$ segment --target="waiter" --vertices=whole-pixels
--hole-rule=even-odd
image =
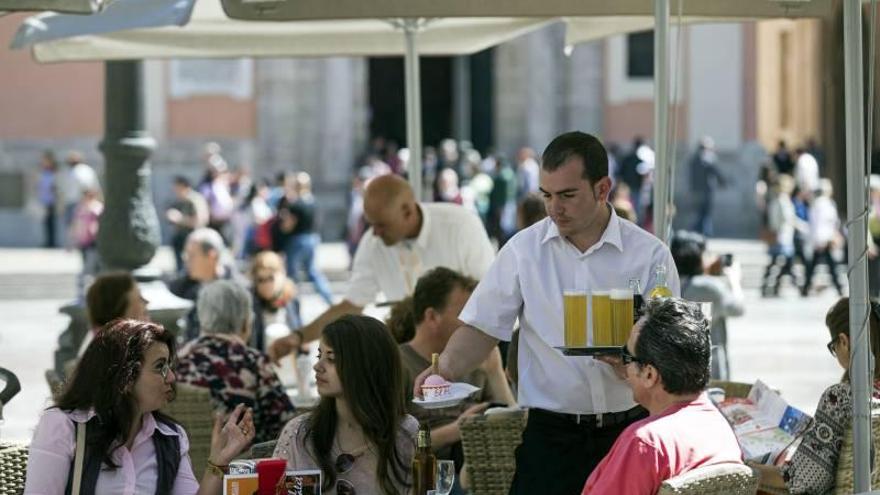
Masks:
[[[567,357],[554,347],[564,344],[563,290],[604,290],[628,287],[631,279],[639,279],[646,295],[653,286],[652,268],[660,263],[667,267],[669,287],[676,296],[679,292],[678,276],[669,249],[654,236],[628,221],[618,217],[607,202],[611,187],[606,150],[596,137],[578,131],[558,135],[543,151],[540,187],[549,217],[516,234],[498,254],[488,273],[483,277],[459,317],[465,325],[454,333],[439,361],[439,373],[453,382],[482,362],[499,340],[510,340],[517,317],[520,322],[518,404],[530,410],[521,445],[516,451],[516,471],[510,494],[551,493],[555,495],[579,494],[590,472],[606,454],[620,432],[632,422],[648,415],[633,399],[631,391],[610,365],[588,357]],[[420,385],[431,370],[425,370],[415,381],[414,393],[420,396]]]
[[[355,254],[348,292],[340,303],[333,305],[310,324],[275,342],[269,348],[269,356],[276,361],[304,343],[318,339],[326,325],[343,315],[360,313],[366,305],[375,302],[380,292],[390,301],[399,301],[412,294],[417,280],[426,271],[439,266],[446,267],[476,279],[483,278],[494,258],[494,250],[479,217],[474,213],[458,205],[439,203],[417,203],[409,185],[401,176],[385,175],[369,181],[364,194],[364,215],[371,227],[362,238]]]

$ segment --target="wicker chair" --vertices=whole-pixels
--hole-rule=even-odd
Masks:
[[[22,494],[24,490],[28,453],[28,448],[26,445],[14,444],[0,444],[0,495],[18,495]]]
[[[190,445],[189,455],[192,463],[193,473],[202,473],[206,467],[209,454],[214,417],[214,406],[209,389],[182,384],[177,384],[177,398],[162,410],[181,424],[186,431]]]
[[[512,481],[515,468],[515,449],[520,444],[526,416],[525,411],[517,411],[510,413],[468,417],[461,424],[461,436],[466,466],[470,477],[473,495],[507,495]]]
[[[664,481],[661,485],[657,495],[754,495],[757,491],[759,478],[757,473],[751,468],[742,464],[726,463],[701,467]]]
[[[854,471],[853,442],[852,428],[848,427],[844,439],[844,443],[838,461],[834,494],[837,495],[850,494],[854,492]],[[871,476],[871,486],[876,487],[880,486],[880,454],[878,454],[878,448],[880,448],[880,416],[875,412],[872,416],[871,424],[874,449],[874,464]]]

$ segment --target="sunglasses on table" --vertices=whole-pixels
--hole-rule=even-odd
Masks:
[[[343,453],[336,457],[334,465],[337,474],[344,474],[352,469],[356,458],[351,454]],[[337,479],[336,484],[336,489],[337,495],[357,495],[354,485],[350,481],[343,479]]]

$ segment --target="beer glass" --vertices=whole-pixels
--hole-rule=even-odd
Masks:
[[[633,293],[628,289],[613,289],[610,293],[613,345],[618,346],[625,345],[631,329],[633,325]]]
[[[564,312],[564,345],[567,347],[585,347],[587,344],[587,296],[585,291],[568,290],[563,292]]]
[[[612,329],[611,306],[610,295],[610,291],[592,291],[592,314],[593,346],[610,346],[614,345]]]

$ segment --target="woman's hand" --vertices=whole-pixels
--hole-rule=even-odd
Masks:
[[[209,459],[211,463],[222,466],[226,465],[249,446],[255,435],[255,430],[252,409],[239,404],[229,415],[224,423],[222,415],[217,415],[214,422]]]

